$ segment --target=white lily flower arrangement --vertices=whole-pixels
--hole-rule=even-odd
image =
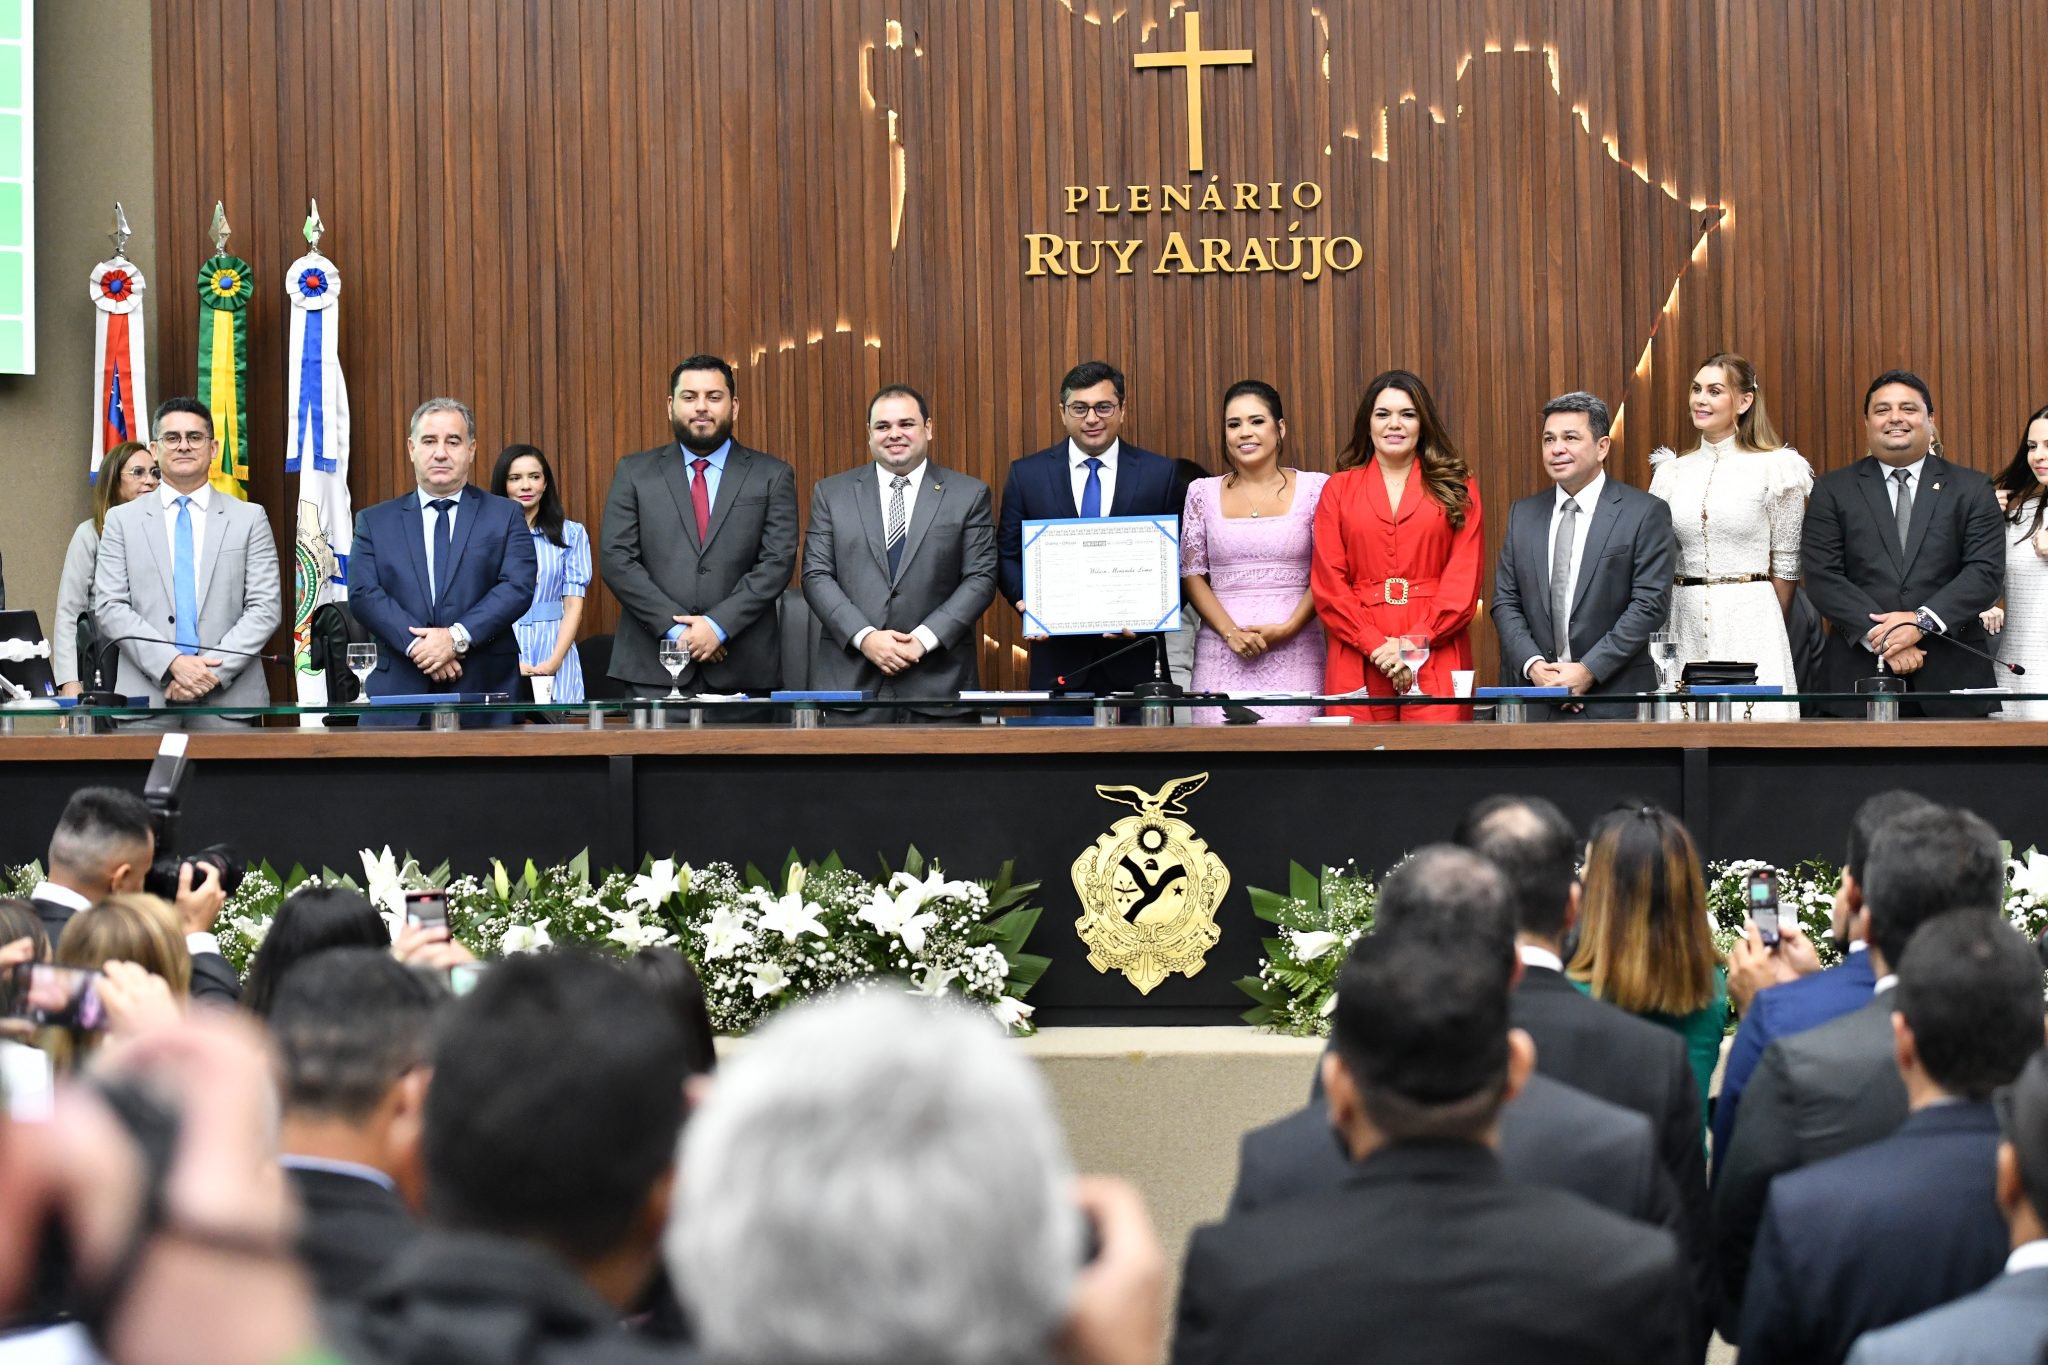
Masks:
[[[1292,862],[1287,894],[1252,887],[1248,892],[1255,915],[1279,928],[1276,935],[1264,938],[1258,976],[1242,978],[1236,984],[1258,1004],[1242,1016],[1247,1022],[1274,1032],[1298,1036],[1328,1037],[1336,1002],[1336,978],[1353,943],[1372,928],[1378,885],[1353,864],[1313,872]]]

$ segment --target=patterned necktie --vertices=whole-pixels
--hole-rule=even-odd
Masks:
[[[1089,457],[1085,462],[1088,472],[1080,507],[1080,517],[1085,518],[1095,518],[1102,516],[1102,489],[1100,475],[1104,463],[1099,458]]]
[[[1909,472],[1905,470],[1895,470],[1891,477],[1897,485],[1895,508],[1896,531],[1901,552],[1907,548],[1913,509],[1913,500]]]
[[[885,536],[886,553],[891,576],[895,576],[899,568],[907,527],[905,492],[910,482],[907,476],[897,474],[891,481],[891,492],[887,513]]]
[[[451,569],[451,545],[452,541],[450,511],[457,505],[453,499],[433,499],[429,505],[435,513],[435,523],[433,529],[433,544],[434,550],[431,585],[436,605],[444,594]]]
[[[1556,658],[1559,663],[1570,659],[1568,618],[1572,593],[1571,566],[1575,536],[1576,520],[1579,510],[1575,498],[1567,497],[1560,507],[1551,563],[1550,596]]]
[[[178,511],[174,531],[174,586],[175,642],[182,654],[197,655],[200,641],[196,581],[196,558],[190,496],[176,497]]]
[[[692,461],[691,499],[700,546],[707,537],[710,517],[710,501],[707,472],[711,461],[701,457]]]

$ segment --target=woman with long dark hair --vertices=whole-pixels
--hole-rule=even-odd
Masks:
[[[1581,878],[1583,890],[1578,943],[1567,973],[1594,997],[1675,1031],[1684,1039],[1704,1111],[1728,1016],[1726,976],[1709,927],[1703,871],[1696,847],[1684,825],[1671,813],[1648,805],[1615,810],[1594,825]]]
[[[2048,511],[2048,405],[2031,413],[2023,429],[2020,447],[1993,484],[2007,525],[2004,605],[1983,613],[1985,628],[1997,635],[1998,658],[2027,669],[2024,691],[2048,686],[2035,678],[2048,679],[2048,526],[2043,523]],[[2048,702],[2005,702],[2000,715],[2014,719],[2048,719]]]
[[[159,461],[149,445],[131,441],[117,445],[105,453],[95,478],[92,517],[78,525],[67,548],[59,583],[56,617],[50,637],[53,677],[63,695],[78,696],[89,679],[91,661],[81,656],[81,624],[92,624],[93,586],[99,542],[108,512],[114,507],[155,491],[160,481]],[[85,633],[89,642],[99,637],[96,628]]]
[[[1254,379],[1234,383],[1223,397],[1223,445],[1228,474],[1192,481],[1182,519],[1181,569],[1184,592],[1202,619],[1192,668],[1195,691],[1317,692],[1322,690],[1327,651],[1308,588],[1315,509],[1328,475],[1282,466],[1286,428],[1281,397],[1272,386]],[[1267,722],[1305,722],[1318,713],[1312,707],[1255,707]],[[1224,719],[1219,708],[1198,708],[1193,719],[1214,724]]]
[[[584,601],[593,574],[589,538],[583,525],[567,518],[551,465],[539,447],[523,443],[506,446],[495,461],[490,490],[521,505],[535,546],[537,561],[536,589],[532,606],[513,626],[519,644],[522,675],[552,678],[551,699],[558,703],[581,702],[586,696],[575,643]]]
[[[1443,426],[1432,397],[1420,378],[1406,370],[1390,370],[1368,383],[1348,443],[1321,497],[1315,520],[1311,588],[1328,641],[1325,689],[1333,694],[1362,689],[1387,698],[1413,684],[1426,696],[1453,696],[1452,672],[1473,668],[1469,628],[1477,607],[1483,545],[1482,514],[1476,481]],[[1470,719],[1468,708],[1449,706],[1332,708],[1333,713],[1374,721],[1449,722]],[[1428,654],[1417,675],[1400,657],[1402,636],[1421,637]]]

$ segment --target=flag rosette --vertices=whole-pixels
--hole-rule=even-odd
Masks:
[[[341,284],[339,276],[330,266],[309,256],[301,261],[288,278],[287,285],[288,292],[295,305],[312,311],[319,311],[333,307],[338,300]]]
[[[146,283],[141,271],[126,260],[115,259],[102,262],[93,268],[89,278],[89,296],[100,311],[124,315],[136,312],[141,306]]]
[[[245,310],[253,285],[252,271],[247,262],[235,256],[219,255],[209,259],[202,265],[198,281],[203,306],[210,309],[238,312]]]

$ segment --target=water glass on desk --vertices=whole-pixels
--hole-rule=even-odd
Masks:
[[[659,662],[671,678],[671,691],[664,700],[686,700],[680,691],[679,682],[680,675],[688,665],[690,656],[687,646],[680,641],[663,639],[659,648]]]
[[[375,670],[378,660],[378,650],[375,643],[349,643],[346,648],[345,660],[348,670],[356,677],[358,684],[358,701],[367,704],[367,678]]]

